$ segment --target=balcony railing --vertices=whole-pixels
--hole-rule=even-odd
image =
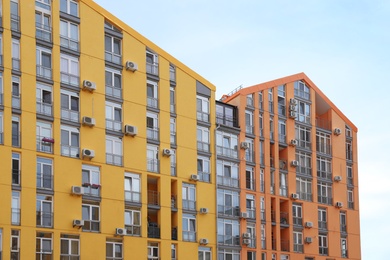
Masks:
[[[154,172],[158,173],[159,171],[159,160],[157,159],[148,159],[147,162],[147,170],[150,172]]]
[[[315,123],[316,123],[316,127],[319,128],[327,130],[331,130],[331,121],[324,119],[320,118],[316,118]]]
[[[141,193],[139,192],[125,190],[125,201],[129,202],[133,202],[140,203],[141,201]]]
[[[237,149],[234,149],[229,147],[217,146],[217,155],[221,155],[232,158],[237,158],[238,156],[238,154]]]
[[[109,130],[113,131],[117,131],[121,132],[122,130],[122,122],[120,121],[110,119],[106,119],[106,129]]]
[[[37,188],[44,189],[53,189],[53,176],[50,174],[46,174],[39,172],[37,172]]]
[[[36,143],[37,152],[38,151],[48,153],[53,153],[53,149],[54,139],[50,137],[37,136]]]
[[[94,220],[84,220],[84,226],[82,228],[83,231],[98,232],[100,231],[100,221]]]
[[[303,166],[299,165],[296,169],[297,169],[297,173],[310,176],[312,175],[312,168],[307,166]]]
[[[160,193],[157,191],[152,190],[148,190],[148,205],[154,205],[159,206],[160,204]]]
[[[12,97],[12,108],[19,109],[21,109],[21,95],[19,94],[14,94],[13,92]]]
[[[20,71],[21,69],[21,62],[19,58],[12,58],[12,69],[16,71]]]
[[[278,104],[278,112],[279,116],[286,116],[286,106],[282,104]]]
[[[147,131],[147,139],[151,140],[155,140],[158,141],[159,139],[159,128],[149,128],[148,126]]]
[[[237,127],[238,123],[237,122],[237,118],[223,114],[224,113],[216,113],[216,123],[232,127]]]
[[[13,31],[20,32],[20,17],[18,15],[12,14],[11,15],[11,30]]]
[[[279,195],[282,196],[287,197],[288,195],[288,186],[282,185],[280,185],[279,190]]]
[[[151,63],[147,62],[146,65],[146,69],[147,73],[155,75],[156,75],[160,74],[158,72],[158,63]]]
[[[239,235],[235,236],[227,235],[222,235],[218,234],[218,244],[226,245],[239,246],[240,244],[240,237]]]
[[[327,222],[325,221],[318,221],[318,228],[322,230],[327,230]]]
[[[76,146],[73,146],[61,144],[61,155],[75,158],[79,158],[80,156],[80,148]]]
[[[13,169],[12,170],[12,184],[15,185],[19,185],[21,184],[20,179],[21,181],[21,170]]]
[[[321,203],[331,205],[333,204],[333,200],[332,197],[322,196],[318,195],[318,203]]]
[[[208,142],[198,141],[197,142],[197,148],[199,151],[210,152],[210,144]]]
[[[312,201],[313,198],[312,193],[302,192],[297,192],[299,195],[299,199],[308,201]]]
[[[311,142],[309,141],[302,140],[298,139],[298,147],[311,150]]]
[[[298,226],[302,226],[303,224],[303,219],[300,217],[293,217],[293,225]]]
[[[328,255],[328,248],[326,247],[319,247],[319,254],[322,255]]]
[[[74,51],[79,51],[79,41],[77,40],[72,39],[68,37],[62,36],[60,36],[60,44],[61,46]]]
[[[191,200],[187,200],[183,199],[182,202],[183,209],[188,210],[196,210],[196,201]]]
[[[139,225],[126,225],[125,223],[125,228],[127,232],[126,234],[129,235],[136,236],[140,236],[141,234],[141,226]]]
[[[303,253],[303,244],[294,244],[294,252]]]
[[[289,246],[289,240],[287,240],[281,239],[281,244],[280,242],[281,246],[281,251],[288,252],[290,251]]]
[[[289,217],[287,212],[280,212],[280,223],[284,225],[288,225],[289,223]]]
[[[218,212],[218,214],[223,215],[229,216],[233,216],[238,217],[240,213],[240,211],[239,206],[233,206],[219,205],[217,206]]]
[[[36,211],[36,225],[39,227],[53,227],[53,213],[51,212],[40,211]]]
[[[114,52],[105,51],[105,60],[109,62],[111,62],[117,64],[122,64],[122,56],[120,54],[112,53]]]
[[[217,178],[217,183],[224,186],[235,187],[239,187],[239,179],[235,178],[227,177],[218,175]]]
[[[106,90],[105,88],[106,94],[106,95],[112,97],[120,99],[122,98],[122,89],[123,88],[114,86],[108,85],[106,83]]]
[[[36,38],[40,39],[44,41],[51,42],[52,40],[52,29],[51,27],[41,23],[36,22]]]
[[[171,208],[173,209],[177,209],[177,196],[172,194],[171,197]]]
[[[255,133],[254,132],[254,126],[250,125],[246,125],[245,130],[246,128],[246,133],[251,134]]]
[[[210,121],[210,114],[208,112],[198,111],[197,112],[197,120],[204,122],[205,122],[209,123]]]
[[[123,156],[121,155],[109,153],[106,153],[106,163],[109,164],[113,165],[122,166],[123,164]]]
[[[251,219],[256,219],[256,208],[254,207],[250,208],[246,208],[246,212],[248,213],[248,218]]]
[[[279,140],[279,144],[280,143],[286,144],[286,135],[282,134],[280,134],[278,136]]]
[[[276,222],[276,214],[275,210],[271,210],[271,222],[275,222],[274,223]]]
[[[12,132],[12,146],[15,147],[20,147],[21,145],[21,136],[20,132]]]
[[[255,152],[250,149],[247,149],[245,152],[245,158],[247,162],[254,162],[255,160]]]
[[[66,120],[73,122],[79,123],[79,111],[75,111],[70,109],[61,108],[61,119]]]
[[[310,93],[308,92],[303,91],[298,89],[294,89],[294,95],[301,98],[309,100],[310,98]]]
[[[317,177],[324,179],[331,180],[332,180],[332,172],[321,170],[317,170]]]
[[[204,182],[210,182],[210,173],[208,172],[202,172],[198,171],[198,175],[199,179],[200,180]]]
[[[157,224],[158,223],[149,223],[148,228],[148,238],[160,238],[160,229]]]
[[[48,79],[50,79],[51,81],[52,77],[52,68],[47,67],[40,65],[36,65],[36,73],[38,77],[40,77]]]
[[[84,188],[84,194],[87,195],[92,196],[96,196],[94,197],[100,196],[100,193],[101,185],[97,183],[83,183],[82,185]]]
[[[37,114],[39,114],[47,116],[51,116],[53,115],[52,106],[54,106],[50,103],[46,102],[45,101],[41,99],[37,99],[36,104],[37,108]]]
[[[158,108],[158,98],[153,97],[149,97],[148,95],[147,100],[147,106],[151,108]]]
[[[327,154],[327,155],[331,155],[331,145],[326,144],[322,143],[318,143],[317,141],[316,145],[316,149],[318,153]]]
[[[246,189],[253,190],[255,190],[255,185],[256,183],[254,179],[246,179]]]
[[[79,86],[80,84],[80,79],[79,75],[72,74],[64,72],[62,72],[60,73],[61,79],[61,83],[68,84],[66,85]]]
[[[171,239],[173,240],[177,240],[178,239],[177,232],[177,227],[173,227],[175,228],[172,228],[171,233]]]
[[[21,210],[18,208],[12,208],[11,211],[11,221],[12,225],[20,225],[20,218]]]

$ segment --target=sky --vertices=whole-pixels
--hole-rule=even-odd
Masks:
[[[301,72],[305,73],[346,116],[358,127],[359,179],[362,259],[388,260],[388,243],[390,227],[390,176],[386,166],[390,161],[390,116],[385,107],[390,104],[390,1],[386,0],[241,0],[150,0],[146,1],[134,0],[96,0],[94,1],[215,85],[217,89],[217,98],[241,85],[245,87]]]

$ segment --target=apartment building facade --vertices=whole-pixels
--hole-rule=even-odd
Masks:
[[[357,128],[321,91],[305,74],[301,73],[250,87],[237,89],[226,95],[216,105],[217,142],[217,167],[226,154],[218,150],[220,142],[224,145],[223,150],[235,155],[232,170],[223,162],[223,166],[217,169],[217,181],[218,253],[219,259],[304,260],[361,259],[358,190],[357,145]],[[225,120],[224,115],[226,104],[237,110],[233,117],[239,122],[232,124]],[[236,210],[233,217],[226,215],[227,205],[232,205]],[[232,243],[225,237],[233,235]],[[227,151],[228,147],[234,148],[234,152]],[[231,186],[227,191],[223,186]],[[228,195],[232,197],[227,204]],[[218,178],[223,174],[223,181]]]
[[[216,259],[215,199],[216,195],[213,169],[215,136],[215,87],[207,81],[99,6],[91,0],[1,0],[0,47],[0,186],[2,212],[0,216],[0,259],[146,259]]]

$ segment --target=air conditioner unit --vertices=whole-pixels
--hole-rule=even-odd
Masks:
[[[290,105],[297,105],[297,100],[293,98],[291,98],[290,101]]]
[[[128,234],[127,233],[126,229],[122,228],[116,228],[116,230],[115,234],[121,236]]]
[[[309,244],[313,242],[313,238],[311,237],[306,237],[305,239],[305,243],[308,243]]]
[[[337,135],[341,135],[341,131],[342,132],[340,128],[335,128],[334,130],[334,134]]]
[[[96,90],[96,84],[93,82],[88,80],[84,80],[83,83],[83,88],[91,91]]]
[[[299,194],[295,193],[292,193],[291,196],[292,199],[295,200],[299,199]]]
[[[291,147],[292,146],[294,146],[298,145],[298,140],[294,139],[293,138],[290,142]]]
[[[250,244],[250,239],[243,239],[243,244],[247,245]]]
[[[241,212],[240,215],[241,218],[245,219],[249,217],[249,214],[246,212]]]
[[[242,237],[245,238],[251,238],[251,233],[243,233]]]
[[[126,70],[132,71],[133,72],[137,70],[138,69],[138,65],[134,62],[130,61],[127,61],[126,64]]]
[[[335,206],[338,208],[342,208],[343,207],[343,203],[341,202],[336,202]]]
[[[242,149],[246,149],[245,150],[249,148],[249,143],[247,142],[241,142],[240,148],[241,147]]]
[[[137,127],[135,126],[129,125],[125,125],[124,127],[124,131],[125,135],[133,136],[137,135]]]
[[[95,151],[93,150],[87,149],[83,149],[82,152],[82,157],[89,158],[91,159],[95,157]]]
[[[73,220],[73,227],[83,227],[84,225],[84,220]]]
[[[168,149],[163,149],[162,152],[163,156],[167,156],[168,157],[172,155],[173,154],[172,150]]]
[[[296,106],[294,105],[290,105],[289,107],[289,111],[296,111]]]
[[[80,186],[72,186],[71,191],[72,194],[77,195],[83,195],[84,193],[84,188]]]
[[[294,120],[297,116],[297,113],[294,111],[290,111],[289,114],[290,118],[294,118]]]
[[[86,117],[85,115],[82,119],[82,124],[85,125],[90,126],[94,126],[95,124],[95,119],[91,117]]]
[[[207,214],[208,212],[208,208],[200,208],[200,213],[203,214]]]
[[[306,222],[305,225],[306,228],[312,228],[313,226],[313,222]]]
[[[206,238],[201,238],[199,241],[200,244],[204,245],[208,244],[208,239]]]
[[[291,162],[291,166],[295,167],[299,166],[299,161],[296,160],[292,160]]]
[[[197,174],[193,174],[190,176],[190,180],[194,181],[198,181],[199,180],[199,176]]]
[[[341,176],[334,176],[334,181],[339,182],[343,179],[342,178]]]

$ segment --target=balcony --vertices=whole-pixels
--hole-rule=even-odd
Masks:
[[[107,119],[106,120],[106,130],[109,130],[118,132],[122,132],[122,122],[117,120]]]
[[[84,226],[82,228],[83,231],[95,232],[99,232],[100,230],[100,221],[92,220],[84,220]]]
[[[147,100],[147,107],[152,108],[158,109],[158,98],[153,97],[149,97],[148,95]]]
[[[126,225],[125,223],[125,228],[127,232],[126,234],[129,235],[136,236],[140,236],[141,234],[141,226],[139,225],[135,226],[137,225]]]
[[[20,94],[12,93],[12,108],[17,109],[21,109],[21,96]]]
[[[318,203],[326,204],[331,205],[333,204],[333,199],[331,197],[323,196],[318,195]]]
[[[64,156],[75,158],[79,158],[80,156],[79,157],[80,152],[80,148],[77,146],[73,146],[61,144],[61,155]]]
[[[316,117],[315,122],[317,128],[320,128],[325,130],[329,130],[333,129],[331,127],[331,121],[324,119]]]
[[[122,166],[123,164],[123,156],[121,155],[109,153],[106,153],[106,163],[109,164],[118,166]]]
[[[289,219],[288,212],[280,212],[280,223],[283,225],[289,225]]]
[[[256,208],[254,207],[252,208],[246,208],[246,211],[248,215],[249,220],[250,219],[256,219]]]
[[[222,113],[216,113],[216,123],[219,124],[232,127],[238,127],[238,125],[237,118],[233,117],[234,116],[229,116]]]
[[[114,86],[108,85],[106,83],[105,87],[106,95],[112,97],[120,99],[122,98],[122,89],[123,88]]]
[[[191,210],[195,211],[196,209],[196,201],[191,200],[187,200],[183,199],[182,202],[183,211],[184,210]]]
[[[313,199],[312,193],[302,192],[297,192],[298,195],[299,193],[299,199],[308,201],[312,201]]]
[[[149,75],[150,74],[158,76],[158,70],[159,66],[157,62],[151,62],[153,63],[147,62],[146,65],[146,71]]]
[[[231,206],[223,205],[219,205],[217,206],[218,214],[228,216],[234,217],[238,217],[240,213],[240,209],[239,206]]]
[[[147,139],[149,140],[153,140],[158,141],[159,139],[159,128],[153,128],[147,127]]]
[[[327,222],[325,221],[318,221],[318,229],[325,230],[327,230]]]
[[[272,239],[272,250],[274,250],[275,252],[276,248],[276,239]]]
[[[11,208],[11,224],[14,225],[20,225],[20,220],[21,210],[18,208]]]
[[[52,40],[52,29],[51,27],[41,23],[36,22],[36,38],[47,42],[51,42]]]
[[[281,116],[286,116],[286,106],[282,104],[278,104],[278,115]]]
[[[36,73],[38,77],[40,77],[51,80],[52,78],[52,68],[47,67],[40,65],[36,65]]]
[[[326,154],[327,155],[331,155],[331,146],[330,144],[318,143],[317,141],[316,145],[316,149],[318,153]]]
[[[198,141],[197,142],[197,147],[198,151],[209,152],[210,152],[210,144],[208,142]]]
[[[298,175],[299,174],[311,176],[312,174],[312,168],[307,166],[303,166],[299,165],[300,166],[296,167]]]
[[[92,196],[96,197],[100,196],[100,193],[101,185],[97,183],[83,183],[82,186],[84,189],[84,195]]]
[[[228,177],[217,175],[217,184],[230,187],[239,187],[239,179],[235,178]]]
[[[320,178],[328,180],[332,180],[332,173],[328,171],[318,170],[317,171],[317,177]]]
[[[303,253],[303,244],[294,244],[294,252],[301,253]]]
[[[286,144],[286,135],[282,134],[280,134],[278,135],[279,141],[279,143]]]
[[[37,188],[40,189],[53,189],[53,176],[50,174],[46,174],[39,172],[37,172]]]
[[[289,240],[287,240],[281,239],[281,244],[280,242],[281,246],[281,251],[285,252],[289,252],[290,251],[289,246]]]
[[[147,159],[147,169],[149,172],[153,172],[158,173],[159,171],[159,160],[157,159]]]
[[[302,98],[308,100],[310,100],[310,93],[305,91],[300,90],[295,88],[294,91],[294,96]]]
[[[172,194],[171,197],[171,209],[177,209],[177,196]]]
[[[16,71],[20,71],[21,69],[21,62],[19,58],[12,58],[12,69]]]
[[[45,227],[49,228],[53,227],[53,214],[52,212],[40,211],[36,211],[36,223],[37,227]]]
[[[11,30],[16,32],[20,32],[20,17],[18,15],[12,14],[11,15]]]
[[[296,226],[302,226],[303,224],[303,219],[300,217],[293,217],[293,225]]]
[[[217,146],[217,155],[221,155],[224,156],[231,158],[238,158],[238,154],[237,149],[231,148],[229,147]]]
[[[183,238],[182,236],[183,241],[187,241],[194,242],[196,241],[196,232],[194,231],[184,231],[183,229],[182,234]]]
[[[79,51],[79,41],[72,39],[68,37],[62,36],[60,36],[60,46],[77,52]]]
[[[61,83],[77,87],[80,85],[80,77],[77,75],[64,72],[62,72],[60,73],[61,79]]]
[[[302,140],[298,139],[298,144],[297,146],[301,148],[311,150],[311,142],[309,141]]]
[[[148,205],[159,206],[160,206],[160,193],[158,191],[152,190],[148,190]]]
[[[77,111],[69,109],[61,108],[61,119],[64,120],[70,121],[72,122],[79,123],[79,111]]]
[[[218,244],[223,245],[239,246],[240,244],[240,237],[239,235],[235,236],[227,235],[222,235],[218,234]]]
[[[198,111],[197,112],[197,120],[200,121],[208,123],[210,122],[210,114],[208,112]]]
[[[114,52],[105,51],[105,59],[106,61],[121,65],[122,63],[122,56],[120,54],[112,53]]]
[[[36,143],[36,145],[37,151],[42,152],[49,153],[53,153],[53,149],[54,139],[50,137],[37,136]]]
[[[171,240],[178,240],[177,227],[173,227],[175,228],[172,228],[171,233]]]
[[[50,102],[50,103],[46,101],[41,99],[37,99],[36,104],[37,114],[39,114],[47,116],[53,116],[53,113],[51,101]]]

